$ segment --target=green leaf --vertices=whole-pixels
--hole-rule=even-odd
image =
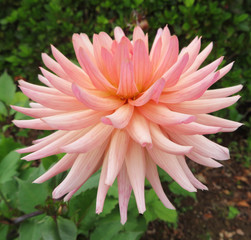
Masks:
[[[155,201],[152,205],[152,207],[154,211],[158,218],[167,222],[172,223],[177,223],[177,212],[174,210],[169,209],[164,206],[162,202],[158,201]]]
[[[139,239],[138,237],[142,235],[145,232],[124,232],[122,233],[118,233],[115,237],[114,235],[113,239],[120,240],[134,240]]]
[[[176,182],[173,182],[169,184],[169,187],[170,191],[174,193],[174,194],[181,195],[185,197],[189,197],[188,196],[193,198],[196,199],[196,193],[194,192],[189,192],[184,189]]]
[[[7,116],[8,114],[6,107],[3,103],[3,102],[0,101],[0,115]]]
[[[116,199],[112,199],[114,198],[107,197],[105,200],[103,211],[100,215],[100,217],[103,217],[110,213],[115,207],[118,203],[118,200]]]
[[[233,219],[240,213],[238,209],[232,206],[229,206],[228,218],[227,216],[228,219]]]
[[[40,225],[33,221],[26,221],[22,223],[19,229],[19,240],[28,240],[26,239],[33,240],[41,240],[41,232]]]
[[[50,217],[45,217],[41,227],[42,232],[42,236],[44,240],[61,240],[59,235],[56,222]]]
[[[36,210],[35,207],[36,206],[44,203],[47,197],[47,188],[45,183],[41,184],[34,184],[29,181],[24,181],[20,179],[16,179],[18,180],[19,189],[18,193],[19,205],[19,209],[23,211],[25,213],[29,213]]]
[[[16,89],[16,87],[11,78],[7,73],[6,70],[0,77],[0,100],[1,100],[8,105],[10,104],[14,96]]]
[[[6,138],[2,135],[0,135],[0,159],[5,157],[9,152],[22,146],[21,144],[14,141],[13,138]]]
[[[1,237],[0,238],[4,240],[5,239],[7,239],[8,227],[9,229],[8,225],[2,225],[4,224],[0,225],[0,235]]]
[[[191,7],[194,3],[195,0],[185,0],[184,3],[186,6],[187,7]]]
[[[19,160],[20,154],[14,151],[11,152],[1,160],[0,161],[0,183],[3,183],[8,181],[12,179],[13,176],[17,173],[16,170],[17,169],[19,164]]]
[[[74,222],[68,219],[64,218],[63,218],[59,216],[57,219],[59,235],[60,235],[61,239],[66,240],[75,240],[77,236],[77,228]]]

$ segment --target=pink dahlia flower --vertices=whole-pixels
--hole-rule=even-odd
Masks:
[[[15,120],[14,124],[18,127],[57,131],[47,137],[34,141],[34,145],[18,150],[19,153],[33,152],[23,158],[28,161],[34,160],[60,153],[66,153],[64,157],[34,182],[41,183],[61,172],[70,169],[69,173],[59,186],[53,191],[53,198],[59,198],[65,195],[64,200],[68,200],[88,179],[95,172],[102,167],[97,194],[96,212],[101,213],[108,189],[117,177],[121,221],[124,225],[127,219],[127,208],[132,189],[135,196],[139,214],[145,211],[144,183],[146,177],[160,199],[167,208],[175,209],[163,191],[158,174],[157,165],[163,169],[182,187],[188,191],[195,192],[197,188],[204,190],[208,188],[198,181],[187,166],[185,156],[199,164],[211,167],[221,167],[220,163],[214,160],[226,160],[230,158],[228,149],[213,142],[201,135],[222,132],[230,132],[235,130],[242,124],[208,114],[234,104],[240,96],[229,96],[241,90],[242,85],[214,90],[206,90],[224,76],[231,69],[233,62],[217,71],[223,56],[201,69],[200,66],[212,50],[212,42],[200,53],[201,38],[196,37],[190,44],[179,52],[178,40],[175,35],[171,36],[167,27],[158,30],[150,51],[148,47],[148,34],[145,35],[139,26],[134,29],[132,41],[127,38],[121,28],[116,27],[114,31],[115,41],[103,32],[94,35],[92,44],[86,34],[73,34],[74,48],[80,67],[70,61],[52,45],[53,59],[46,54],[42,54],[43,62],[50,71],[41,68],[43,76],[39,74],[39,80],[47,86],[39,86],[20,80],[20,87],[24,94],[35,102],[30,103],[30,108],[11,106],[16,110],[36,119],[30,120]]]

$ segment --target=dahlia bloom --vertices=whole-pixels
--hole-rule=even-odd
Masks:
[[[32,101],[29,109],[12,105],[13,109],[35,118],[31,120],[13,120],[14,124],[22,128],[30,128],[44,130],[57,130],[50,135],[34,141],[34,145],[18,150],[19,153],[31,153],[23,158],[28,161],[39,159],[53,154],[66,153],[64,157],[34,182],[41,183],[61,172],[71,169],[66,177],[53,192],[53,198],[57,199],[63,196],[66,202],[85,183],[92,174],[102,167],[99,183],[96,204],[96,212],[101,213],[108,189],[117,177],[120,212],[122,225],[127,221],[127,206],[133,189],[139,213],[145,212],[144,182],[146,177],[160,199],[167,208],[175,209],[163,191],[156,166],[162,167],[182,188],[194,193],[198,188],[206,191],[207,187],[198,181],[187,166],[185,156],[197,163],[210,167],[218,167],[222,166],[217,160],[226,160],[230,158],[228,149],[207,139],[202,135],[220,132],[230,132],[235,130],[242,124],[208,114],[234,104],[240,96],[229,96],[241,90],[242,85],[220,89],[206,90],[224,76],[231,69],[233,62],[217,71],[223,56],[203,68],[199,68],[212,50],[212,42],[200,53],[201,38],[196,37],[190,44],[179,52],[178,40],[175,35],[171,36],[168,27],[158,30],[150,51],[148,49],[148,34],[145,35],[139,26],[134,29],[132,41],[127,38],[121,28],[116,27],[114,31],[114,40],[105,33],[94,34],[92,44],[86,34],[73,34],[73,45],[80,67],[70,61],[52,45],[51,49],[55,60],[46,54],[42,54],[43,63],[50,71],[40,68],[43,75],[39,75],[39,79],[45,86],[39,86],[20,80],[20,88]]]

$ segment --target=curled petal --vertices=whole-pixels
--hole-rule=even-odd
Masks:
[[[133,140],[140,144],[141,144],[142,147],[147,147],[145,146],[151,147],[152,145],[152,141],[150,132],[149,128],[149,124],[145,117],[139,114],[138,112],[134,111],[134,113],[129,124],[128,125],[126,129]]]
[[[14,120],[12,121],[17,127],[22,128],[28,128],[42,130],[52,130],[52,128],[47,124],[41,120],[39,119],[34,119],[30,120]]]
[[[125,100],[122,100],[115,96],[103,97],[102,96],[100,97],[97,93],[93,92],[91,93],[88,91],[84,89],[77,86],[78,85],[73,84],[72,86],[72,90],[77,99],[88,107],[94,110],[101,111],[108,111],[113,110],[118,108],[124,104]]]
[[[143,214],[146,210],[145,206],[144,187],[146,166],[145,163],[145,158],[144,151],[140,145],[136,143],[130,142],[130,145],[129,145],[127,154],[125,159],[126,167],[129,179],[134,192],[139,213]]]
[[[128,104],[124,104],[113,113],[104,117],[101,118],[101,121],[105,124],[111,125],[119,129],[125,128],[128,124],[133,114],[134,108],[132,105]]]
[[[159,98],[165,85],[165,80],[162,78],[158,80],[149,88],[139,97],[135,100],[129,99],[128,101],[131,105],[136,106],[141,106],[145,104],[152,99],[153,100],[158,103]]]

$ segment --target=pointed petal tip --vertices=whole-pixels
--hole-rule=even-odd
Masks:
[[[122,225],[126,225],[125,224],[127,221],[127,217],[126,217],[122,219],[121,217],[121,221],[120,221]]]

